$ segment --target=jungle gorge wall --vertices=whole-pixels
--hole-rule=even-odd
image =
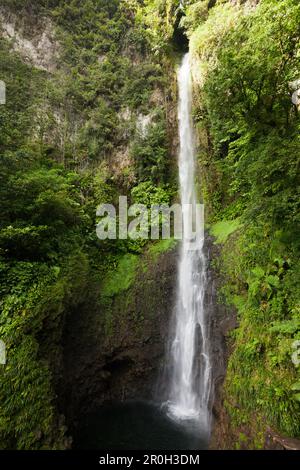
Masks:
[[[292,101],[291,83],[299,77],[299,24],[294,20],[299,11],[299,2],[263,0],[259,2],[216,2],[211,9],[206,2],[190,2],[186,10],[185,23],[190,41],[195,87],[195,106],[194,113],[199,141],[199,170],[207,211],[209,229],[221,251],[213,263],[221,280],[218,292],[220,302],[230,305],[237,310],[237,324],[227,337],[228,353],[228,368],[224,384],[219,390],[220,396],[215,405],[217,417],[212,446],[219,448],[299,448],[299,442],[283,438],[299,437],[299,369],[293,359],[293,346],[299,337],[299,223],[299,193],[296,189],[299,172],[299,113]]]
[[[0,107],[0,199],[1,203],[0,246],[1,315],[0,334],[7,346],[8,364],[0,369],[0,448],[55,449],[71,447],[70,436],[82,414],[109,400],[149,396],[163,356],[163,343],[174,296],[177,252],[174,246],[161,242],[153,245],[130,241],[98,243],[95,230],[97,205],[105,202],[117,205],[119,194],[129,195],[129,201],[148,204],[173,202],[177,195],[177,97],[175,67],[184,30],[190,42],[194,80],[194,117],[198,138],[199,183],[206,204],[212,279],[207,305],[214,314],[212,319],[217,391],[215,406],[216,427],[212,446],[219,448],[262,448],[283,436],[299,438],[299,369],[291,362],[292,344],[299,339],[299,258],[297,177],[299,161],[299,113],[291,101],[290,83],[299,78],[299,6],[297,0],[227,1],[188,1],[182,15],[175,0],[132,1],[4,0],[0,14],[0,40],[1,78],[7,85],[7,104]],[[219,297],[219,306],[209,303]]]
[[[1,320],[0,334],[7,347],[7,364],[0,369],[0,444],[3,449],[58,449],[71,447],[70,433],[84,413],[108,400],[150,396],[162,356],[166,324],[171,309],[175,279],[176,249],[164,243],[150,245],[142,241],[99,242],[96,235],[96,207],[103,202],[118,205],[119,194],[128,195],[130,202],[150,204],[170,203],[177,191],[176,147],[177,143],[175,54],[168,45],[170,29],[157,40],[143,19],[152,14],[135,2],[23,1],[8,0],[2,3],[0,30],[1,79],[7,84],[7,103],[0,108],[1,198],[2,207],[0,233]]]
[[[73,313],[66,325],[63,340],[64,347],[62,377],[59,385],[61,410],[66,416],[71,429],[75,429],[87,413],[97,410],[103,403],[120,402],[131,399],[154,400],[156,386],[165,355],[165,344],[168,334],[168,327],[176,294],[178,251],[176,246],[162,242],[145,251],[142,256],[128,254],[124,256],[119,265],[106,279],[102,285],[95,286],[98,300],[87,301]]]

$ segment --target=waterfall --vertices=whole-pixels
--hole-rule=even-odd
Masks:
[[[178,270],[178,294],[174,315],[168,355],[169,387],[167,409],[170,416],[181,421],[190,420],[200,423],[201,428],[209,434],[210,426],[210,420],[211,370],[208,323],[205,312],[205,292],[207,279],[206,272],[206,261],[204,251],[204,236],[197,240],[197,247],[191,250],[187,227],[184,222],[180,260]],[[195,184],[195,157],[192,116],[192,81],[191,76],[189,54],[185,54],[178,73],[179,97],[178,113],[180,141],[179,164],[179,170],[181,201],[184,213],[186,204],[196,207],[197,199]]]

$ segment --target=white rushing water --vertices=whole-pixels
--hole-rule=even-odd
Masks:
[[[204,237],[198,238],[196,247],[192,251],[188,233],[188,227],[184,223],[178,278],[178,295],[174,317],[173,336],[170,343],[169,358],[169,369],[170,373],[169,386],[168,414],[172,417],[179,420],[193,420],[199,423],[202,429],[209,433],[210,427],[210,417],[211,369],[209,343],[209,331],[204,305],[206,282],[206,263],[204,251]],[[185,54],[178,73],[179,97],[178,115],[180,139],[179,170],[181,197],[181,204],[185,212],[185,204],[191,204],[196,207],[197,199],[195,187],[195,156],[192,117],[192,83],[189,58],[189,54]]]

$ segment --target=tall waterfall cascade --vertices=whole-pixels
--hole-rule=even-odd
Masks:
[[[183,238],[178,273],[178,281],[177,298],[170,338],[168,357],[169,381],[168,401],[167,406],[169,415],[176,420],[197,422],[203,430],[209,433],[210,429],[210,403],[212,383],[208,320],[205,310],[205,293],[207,281],[206,268],[206,260],[204,252],[204,236],[197,238],[197,245],[191,249],[190,239],[185,221],[183,226]],[[179,99],[178,112],[180,141],[179,164],[179,172],[181,199],[183,210],[183,220],[185,220],[185,206],[196,207],[197,197],[195,186],[195,152],[192,117],[192,82],[190,66],[190,56],[186,53],[178,72]],[[204,226],[202,231],[204,235]]]

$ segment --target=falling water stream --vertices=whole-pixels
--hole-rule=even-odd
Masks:
[[[178,294],[172,328],[172,335],[169,350],[169,394],[167,406],[169,415],[177,420],[198,423],[202,430],[209,435],[211,415],[209,406],[211,393],[211,370],[208,323],[205,310],[206,268],[206,261],[204,251],[204,236],[197,236],[192,246],[185,216],[185,212],[188,207],[196,208],[197,200],[195,185],[195,152],[192,117],[192,84],[189,53],[184,56],[178,75],[179,97],[178,113],[180,142],[179,163],[179,172],[181,199],[183,210],[184,225],[178,276]]]
[[[75,441],[74,447],[78,449],[174,449],[206,449],[209,441],[211,416],[210,409],[212,383],[208,320],[206,316],[205,297],[207,280],[206,273],[206,261],[204,251],[204,238],[203,219],[200,228],[196,226],[192,239],[189,229],[189,219],[188,208],[197,206],[197,196],[195,186],[195,158],[192,116],[192,83],[190,69],[189,55],[187,53],[183,59],[178,75],[179,91],[179,100],[178,111],[180,140],[179,169],[181,196],[184,224],[180,261],[178,269],[178,295],[173,319],[170,328],[170,337],[168,355],[166,359],[167,379],[163,381],[164,389],[167,383],[167,400],[163,407],[156,403],[132,401],[122,404],[114,403],[107,407],[103,406],[86,417],[74,437]]]

